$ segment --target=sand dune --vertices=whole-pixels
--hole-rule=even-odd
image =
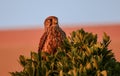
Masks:
[[[22,69],[22,68],[19,64],[17,60],[18,60],[19,56],[19,55],[23,54],[24,55],[29,56],[31,50],[32,51],[36,51],[37,49],[40,37],[43,32],[43,31],[42,27],[41,29],[36,28],[38,29],[34,29],[14,30],[4,31],[0,31],[0,61],[1,59],[0,66],[0,76],[10,76],[8,72],[13,71],[14,71]],[[80,26],[75,26],[73,27],[72,25],[68,27],[63,27],[63,29],[67,34],[67,35],[74,30],[76,30],[82,28],[86,31],[91,32],[95,34],[98,34],[98,37],[100,41],[101,39],[104,31],[105,32],[110,36],[110,37],[112,41],[110,44],[109,48],[113,50],[113,54],[114,53],[117,60],[120,61],[120,24],[110,24],[110,25],[109,27],[106,23],[106,25],[98,26],[82,26],[84,25]]]

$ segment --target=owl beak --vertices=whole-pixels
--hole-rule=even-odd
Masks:
[[[55,20],[55,24],[59,23],[57,22],[59,21]]]

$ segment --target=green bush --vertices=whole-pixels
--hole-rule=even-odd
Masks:
[[[97,37],[96,33],[95,35],[91,33],[85,32],[82,28],[81,30],[73,31],[67,39],[65,39],[62,45],[57,51],[55,54],[51,54],[40,52],[41,53],[31,52],[31,58],[26,58],[26,57],[22,55],[19,57],[19,61],[21,65],[23,68],[23,70],[19,72],[10,72],[11,76],[119,76],[120,74],[120,63],[115,60],[114,55],[108,48],[108,46],[110,42],[110,37],[105,33],[104,33],[102,41],[100,42],[97,41]]]

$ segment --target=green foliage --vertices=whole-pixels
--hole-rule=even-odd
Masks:
[[[81,30],[73,31],[69,37],[64,41],[62,46],[60,47],[62,48],[58,48],[57,52],[54,54],[50,54],[42,52],[39,53],[31,52],[31,58],[27,58],[22,55],[19,57],[19,61],[23,69],[21,72],[10,72],[11,76],[119,76],[120,74],[120,63],[116,61],[112,52],[108,48],[108,46],[110,42],[110,38],[105,32],[103,36],[102,42],[97,42],[97,35],[95,35],[91,33],[85,32],[82,28]]]

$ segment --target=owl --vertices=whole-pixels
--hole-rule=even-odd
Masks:
[[[60,47],[63,41],[66,37],[66,35],[64,31],[60,28],[58,22],[58,18],[54,16],[50,16],[46,18],[44,22],[44,32],[40,39],[38,51],[39,53],[40,51],[50,53],[48,54],[55,53],[56,52],[58,47]]]

